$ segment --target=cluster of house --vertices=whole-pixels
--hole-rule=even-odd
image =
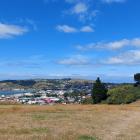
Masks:
[[[30,95],[26,96],[28,95],[24,96],[26,95],[19,97],[17,100],[17,102],[24,104],[29,104],[29,105],[33,104],[37,104],[42,105],[49,104],[58,103],[60,100],[60,98],[52,97],[43,96],[37,97],[32,96],[34,95],[28,96]]]
[[[40,105],[51,104],[59,103],[63,104],[72,103],[80,103],[82,99],[83,99],[87,98],[84,96],[80,97],[82,96],[77,96],[77,98],[68,96],[69,97],[65,97],[65,95],[63,95],[67,92],[64,90],[49,90],[43,91],[45,90],[39,90],[41,91],[34,92],[30,92],[22,93],[11,95],[1,95],[0,98],[0,102],[13,102],[21,104],[30,104],[28,105],[36,104]]]
[[[8,90],[7,94],[1,95],[5,92],[2,90],[1,89],[0,96],[0,103],[3,102],[8,102],[24,104],[37,104],[41,105],[59,103],[60,105],[60,103],[64,104],[71,103],[80,103],[86,98],[87,98],[91,97],[92,85],[94,84],[90,83],[86,84],[85,85],[77,83],[78,84],[73,84],[72,86],[66,85],[65,88],[49,88],[41,90],[33,89],[32,88],[29,90],[28,91],[24,89],[17,89],[15,88],[11,90]],[[118,86],[118,84],[107,83],[106,85],[108,89],[112,88],[116,86]],[[10,92],[12,92],[13,93],[9,95]]]

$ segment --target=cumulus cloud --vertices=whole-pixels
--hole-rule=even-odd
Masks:
[[[108,42],[102,42],[92,43],[85,45],[79,45],[75,46],[77,47],[77,49],[81,50],[86,51],[94,49],[105,49],[112,50],[116,50],[126,47],[140,47],[140,38],[136,38],[132,39],[124,39],[116,41]]]
[[[82,2],[78,3],[72,8],[72,13],[77,14],[79,14],[87,12],[88,8],[88,6],[84,3],[80,3]]]
[[[56,28],[58,31],[68,33],[72,33],[77,32],[77,29],[73,27],[66,25],[58,25]]]
[[[82,32],[94,32],[94,29],[90,26],[84,26],[79,30]]]
[[[27,28],[16,25],[13,25],[0,23],[0,38],[8,38],[16,36],[22,35],[27,32],[28,32],[28,29]]]
[[[80,28],[76,28],[68,25],[58,25],[56,28],[58,31],[66,33],[70,33],[83,32],[94,32],[94,30],[91,26],[87,25],[88,26],[83,26],[79,29]]]
[[[100,13],[99,7],[97,5],[105,4],[118,3],[122,3],[126,1],[127,0],[94,0],[96,1],[90,0],[64,0],[62,1],[69,5],[69,8],[67,8],[63,10],[63,14],[70,15],[76,17],[78,20],[84,22],[82,23],[90,22],[96,18],[98,14],[99,13]],[[59,0],[43,0],[48,3],[49,2],[59,2]]]
[[[86,56],[78,55],[69,57],[58,61],[57,63],[62,65],[79,66],[79,65],[83,66],[87,65],[90,66],[94,66],[101,65],[99,66],[106,65],[121,65],[126,66],[124,65],[130,66],[139,65],[140,63],[140,50],[130,50],[128,51],[127,51],[123,53],[119,54],[115,56],[110,57],[101,59],[102,58],[95,59],[94,57],[94,61],[93,63],[93,58],[88,57],[90,56]]]
[[[84,56],[80,55],[76,55],[74,56],[60,60],[57,62],[58,64],[67,65],[86,65],[90,64],[90,59]]]
[[[68,9],[66,9],[65,13],[68,15],[72,15],[78,18],[79,21],[85,22],[90,21],[96,17],[99,11],[94,8],[91,6],[93,3],[93,1],[89,0],[74,0],[76,1],[72,0],[66,0],[64,1],[71,5],[72,6]]]
[[[115,65],[113,64],[128,65],[135,65],[140,64],[140,50],[132,50],[128,51],[117,56],[111,57],[104,61],[101,62],[104,64],[108,64]]]

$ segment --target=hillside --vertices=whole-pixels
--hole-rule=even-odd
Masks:
[[[88,86],[92,86],[93,81],[89,80],[81,80],[77,79],[79,80],[73,79],[42,79],[38,80],[10,80],[0,81],[0,89],[6,90],[15,89],[15,88],[24,89],[22,88],[26,89],[30,88],[35,89],[62,89],[73,88],[85,86],[87,85]]]
[[[22,106],[18,105],[10,106],[0,106],[0,136],[0,140],[139,140],[140,138],[140,109],[140,105],[139,103],[135,105],[75,105],[68,105],[46,106],[28,106],[26,105]]]

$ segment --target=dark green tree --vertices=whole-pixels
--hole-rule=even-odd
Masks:
[[[140,84],[140,73],[136,73],[134,76],[134,80],[136,81],[136,84]]]
[[[104,84],[102,83],[99,77],[98,77],[94,84],[93,85],[92,95],[93,103],[95,103],[96,104],[101,102],[101,101],[106,99],[107,97],[107,91],[108,91]]]
[[[64,99],[67,103],[68,101],[69,93],[65,92],[64,95]]]

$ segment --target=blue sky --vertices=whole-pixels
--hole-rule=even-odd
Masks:
[[[0,79],[14,79],[37,78],[46,78],[69,77],[94,79],[99,75],[104,81],[113,82],[128,82],[133,81],[133,74],[139,72],[140,72],[140,27],[139,29],[140,21],[140,0],[19,0],[0,0]]]

